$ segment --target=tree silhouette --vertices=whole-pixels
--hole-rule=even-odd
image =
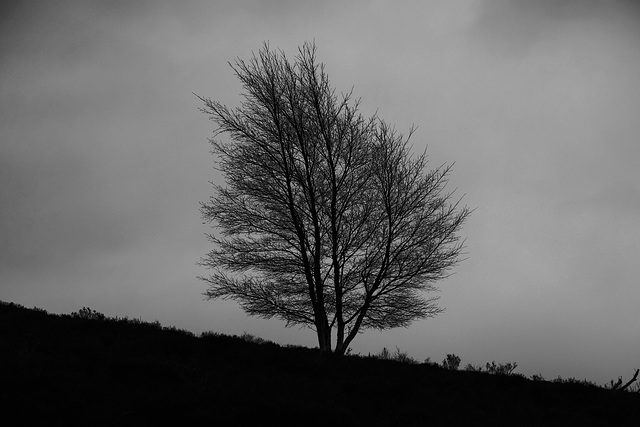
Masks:
[[[443,192],[451,166],[443,165],[426,173],[426,151],[416,157],[410,154],[409,135],[405,137],[378,117],[364,118],[359,112],[359,100],[353,100],[351,92],[338,96],[330,84],[323,64],[317,64],[315,43],[304,43],[292,63],[282,51],[272,51],[267,44],[247,62],[239,59],[231,67],[244,86],[243,102],[235,109],[198,96],[206,105],[202,109],[218,127],[210,141],[227,185],[212,184],[216,194],[200,207],[204,219],[214,225],[219,232],[207,236],[215,247],[199,263],[213,271],[204,278],[209,287],[205,294],[209,298],[235,299],[249,315],[282,319],[290,326],[296,324],[315,328],[321,352],[342,355],[359,332],[366,328],[383,329],[408,326],[412,321],[441,313],[435,297],[425,298],[422,293],[435,290],[433,282],[444,277],[458,261],[463,245],[456,234],[471,211],[465,206],[458,209],[460,201],[449,203],[452,193]],[[215,139],[225,133],[230,140]],[[335,329],[335,348],[331,343]]]

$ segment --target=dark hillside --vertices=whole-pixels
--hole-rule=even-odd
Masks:
[[[215,334],[197,337],[188,332],[136,320],[101,318],[85,311],[84,316],[57,315],[0,302],[0,363],[2,422],[15,419],[22,425],[33,425],[37,421],[45,421],[47,425],[192,425],[205,423],[213,425],[459,425],[637,425],[640,393],[615,392],[597,387],[571,383],[562,384],[529,380],[523,377],[450,370],[426,364],[405,364],[393,361],[354,356],[322,361],[315,349],[282,346]]]

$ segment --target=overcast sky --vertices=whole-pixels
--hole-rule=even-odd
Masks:
[[[229,334],[251,333],[276,342],[315,346],[315,335],[311,330],[285,329],[281,322],[249,318],[232,302],[204,301],[205,284],[195,278],[207,272],[195,263],[210,249],[197,206],[211,195],[209,180],[219,181],[207,141],[214,129],[193,93],[236,106],[241,88],[226,62],[248,57],[266,41],[292,56],[304,41],[314,39],[333,85],[341,92],[353,88],[367,114],[374,111],[401,130],[418,125],[413,141],[418,152],[427,145],[432,165],[456,162],[449,183],[475,211],[461,232],[467,239],[468,259],[456,268],[453,276],[439,283],[443,314],[402,329],[361,334],[353,343],[353,352],[366,354],[397,346],[414,358],[441,361],[448,352],[461,356],[462,364],[516,361],[520,373],[592,379],[601,384],[640,367],[640,9],[633,0],[341,1],[13,1],[0,5],[0,299],[64,314],[88,306],[107,315],[136,317],[199,332],[211,330]]]

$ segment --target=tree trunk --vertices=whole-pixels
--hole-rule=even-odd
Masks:
[[[316,322],[316,329],[318,338],[319,348],[322,355],[328,355],[332,353],[331,342],[331,330],[328,326],[326,315],[323,311],[321,311]]]

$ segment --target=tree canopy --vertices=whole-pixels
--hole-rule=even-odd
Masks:
[[[267,44],[247,62],[239,59],[231,67],[244,88],[242,103],[234,109],[200,96],[205,105],[202,109],[218,127],[210,140],[217,167],[225,177],[225,184],[213,183],[214,195],[200,206],[203,218],[214,226],[215,232],[207,236],[215,247],[199,262],[212,272],[201,279],[208,283],[207,298],[235,299],[249,315],[282,319],[289,325],[305,325],[316,331],[321,352],[343,354],[359,332],[367,328],[383,329],[408,326],[414,320],[435,316],[442,311],[435,296],[425,295],[436,290],[434,282],[447,276],[460,259],[463,243],[457,233],[471,211],[444,190],[452,165],[442,165],[428,171],[426,151],[414,156],[409,142],[413,129],[405,136],[376,115],[364,118],[351,92],[338,95],[330,84],[324,65],[317,62],[315,43],[305,43],[291,62],[282,51],[273,51]]]

